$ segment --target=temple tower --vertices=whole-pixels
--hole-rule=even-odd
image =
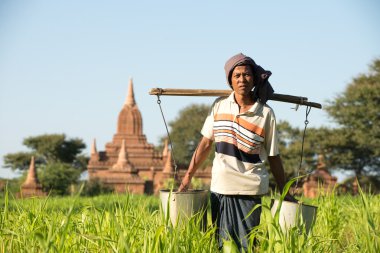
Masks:
[[[155,190],[160,186],[154,184],[155,177],[161,177],[164,164],[162,153],[155,150],[153,145],[147,142],[146,136],[143,133],[143,126],[141,113],[136,103],[133,86],[133,81],[131,78],[129,82],[127,97],[118,116],[116,132],[113,137],[111,142],[108,142],[105,146],[105,151],[97,152],[95,140],[91,149],[91,157],[88,166],[90,180],[96,178],[108,185],[113,187],[116,192],[125,192],[126,190],[135,193],[147,193],[146,184],[152,184],[148,187]]]
[[[42,186],[39,182],[36,171],[35,165],[35,161],[34,156],[32,156],[28,172],[27,177],[24,183],[22,184],[21,189],[21,193],[23,197],[43,196],[47,195],[42,191]]]
[[[141,114],[136,102],[133,85],[133,80],[130,78],[127,96],[119,114],[117,120],[116,132],[113,136],[112,141],[106,143],[104,151],[97,151],[95,138],[92,144],[90,158],[88,165],[89,180],[97,179],[106,185],[114,188],[115,191],[119,193],[131,192],[140,194],[145,193],[149,194],[156,193],[164,186],[166,181],[176,176],[178,181],[185,173],[187,168],[184,168],[174,175],[174,170],[172,162],[171,152],[166,141],[162,152],[156,150],[154,146],[148,142],[146,137],[143,132],[143,123]],[[209,184],[211,176],[211,167],[205,170],[198,170],[194,176]]]

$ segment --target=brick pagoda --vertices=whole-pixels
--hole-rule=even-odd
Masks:
[[[47,196],[45,195],[47,194],[42,191],[42,186],[39,182],[36,171],[35,164],[35,160],[32,156],[31,160],[26,180],[25,181],[21,186],[21,196],[24,197],[44,196]]]
[[[153,145],[147,142],[147,138],[143,133],[142,117],[135,100],[132,79],[130,79],[127,97],[118,117],[117,130],[113,137],[112,141],[106,144],[104,151],[97,152],[95,139],[91,148],[91,156],[88,164],[89,180],[97,179],[106,185],[111,187],[118,193],[122,193],[129,192],[139,194],[147,193],[148,194],[157,193],[167,179],[174,175],[170,169],[171,163],[170,153],[166,144],[163,152],[156,151]]]
[[[331,175],[327,169],[324,160],[324,156],[319,154],[318,159],[317,169],[310,174],[306,179],[306,180],[303,185],[303,193],[305,197],[314,198],[318,196],[318,190],[322,190],[321,194],[330,194],[333,190],[337,182],[337,178]]]

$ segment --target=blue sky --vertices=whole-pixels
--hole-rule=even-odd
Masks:
[[[306,96],[311,101],[325,103],[343,91],[352,78],[368,71],[368,66],[375,58],[380,57],[380,3],[376,1],[326,1],[143,1],[47,1],[19,1],[1,0],[0,6],[0,167],[4,154],[26,150],[22,143],[25,137],[49,133],[64,133],[69,137],[81,137],[89,148],[93,138],[97,138],[98,150],[103,150],[106,143],[110,141],[116,130],[117,117],[126,97],[129,78],[133,77],[136,100],[143,116],[144,132],[151,143],[156,144],[165,131],[155,96],[148,96],[148,91],[154,87],[221,89],[227,88],[223,67],[226,60],[234,54],[241,52],[250,56],[259,64],[273,73],[270,80],[277,93]],[[181,109],[192,103],[212,104],[213,98],[163,97],[162,105],[168,121],[173,120]],[[305,112],[302,106],[296,113],[290,104],[270,102],[279,120],[288,120],[294,126],[303,126]],[[332,125],[324,110],[312,109],[310,116],[310,126]],[[0,177],[12,175],[6,170],[0,169]]]

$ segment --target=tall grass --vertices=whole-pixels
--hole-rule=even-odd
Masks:
[[[217,245],[214,235],[215,230],[210,223],[206,231],[202,231],[198,217],[193,218],[184,226],[174,228],[168,219],[161,214],[158,197],[150,196],[124,195],[106,195],[90,198],[78,197],[67,197],[63,198],[53,197],[25,199],[15,199],[6,192],[0,203],[0,252],[218,252]],[[360,190],[360,196],[348,196],[322,195],[310,202],[318,206],[317,218],[313,228],[308,235],[304,229],[293,228],[284,234],[280,228],[276,219],[272,218],[269,208],[270,198],[264,198],[262,206],[262,222],[252,233],[250,239],[252,243],[256,240],[256,246],[248,249],[248,252],[380,252],[380,196],[365,194]],[[223,250],[233,252],[235,248],[232,242],[226,242]]]

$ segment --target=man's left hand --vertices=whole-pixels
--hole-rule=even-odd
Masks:
[[[298,203],[298,200],[293,197],[295,196],[293,196],[288,193],[285,197],[284,200],[287,201],[291,202]]]

